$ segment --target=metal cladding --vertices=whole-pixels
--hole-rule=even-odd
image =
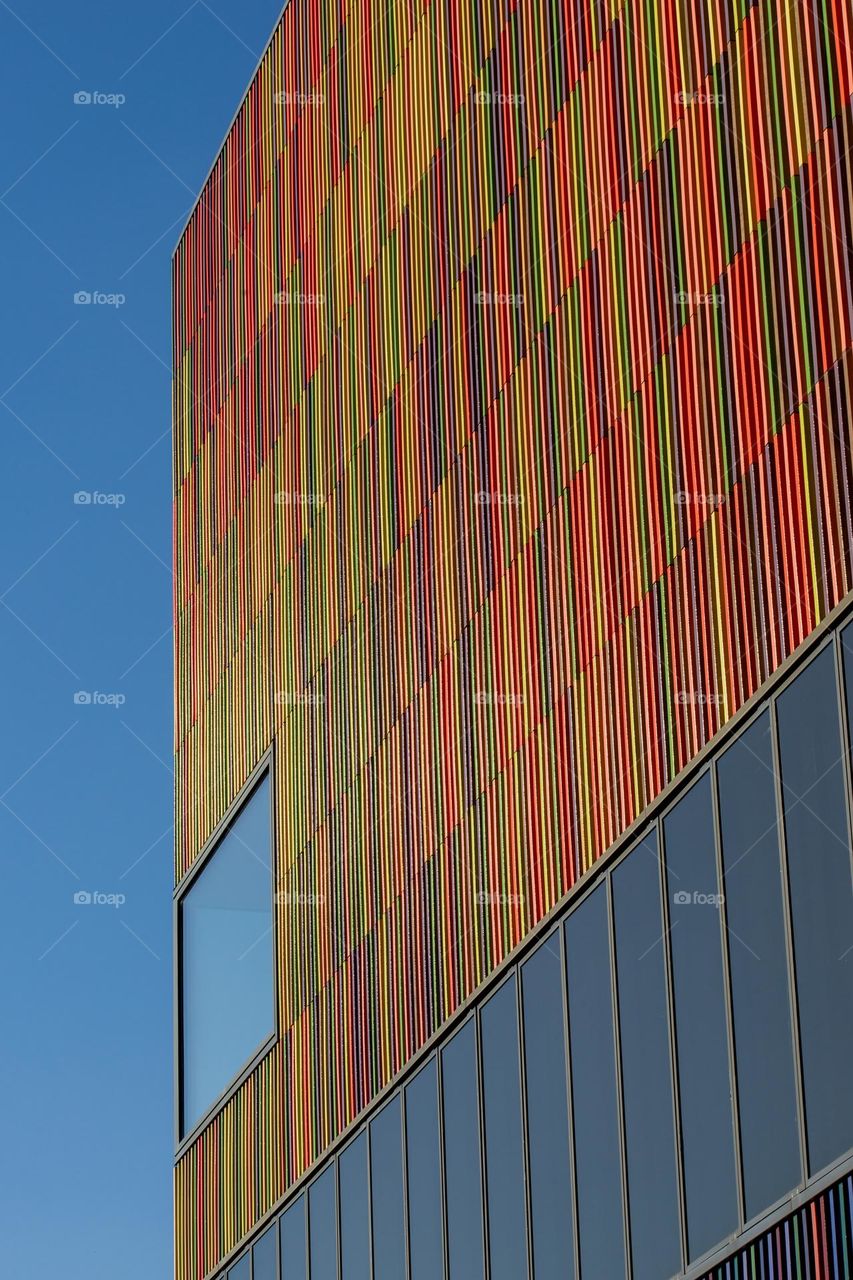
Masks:
[[[274,740],[279,1042],[179,1160],[176,1175],[177,1278],[206,1276],[853,587],[851,189],[853,18],[848,1],[665,0],[654,7],[629,0],[434,0],[427,4],[290,0],[174,256],[174,410],[177,822],[176,879],[186,872],[248,775]]]

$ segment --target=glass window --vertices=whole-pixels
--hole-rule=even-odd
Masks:
[[[528,1154],[531,1203],[533,1268],[537,1280],[571,1280],[574,1276],[572,1186],[563,992],[563,959],[560,933],[556,932],[546,939],[521,968],[528,1133]]]
[[[247,1252],[228,1271],[228,1280],[250,1280],[250,1256]]]
[[[663,1280],[681,1272],[681,1250],[668,1007],[657,836],[652,832],[613,872],[614,935],[617,981],[631,1248],[634,1280]]]
[[[310,1270],[311,1280],[337,1280],[337,1217],[335,1167],[331,1165],[310,1185],[308,1194]]]
[[[278,1229],[276,1224],[268,1228],[255,1244],[252,1251],[253,1261],[252,1280],[278,1280]]]
[[[603,886],[595,890],[569,917],[565,926],[572,1086],[578,1207],[578,1238],[581,1278],[595,1280],[600,1276],[615,1280],[626,1273],[625,1239],[622,1218],[622,1182],[611,977],[609,928],[606,891]]]
[[[442,1051],[442,1078],[449,1280],[481,1280],[484,1273],[479,1115],[475,1024],[472,1018],[457,1032]]]
[[[833,653],[829,647],[782,693],[777,701],[781,766],[804,1086],[808,1154],[811,1174],[823,1169],[853,1145],[853,1091],[850,1087],[850,1065],[853,1060],[853,896],[844,791],[844,780]],[[849,677],[849,651],[844,652]]]
[[[670,929],[689,1260],[695,1260],[727,1236],[738,1224],[738,1213],[721,928],[710,779],[707,772],[663,820],[670,917]]]
[[[440,1280],[444,1273],[441,1171],[440,1166],[437,1065],[434,1057],[417,1074],[406,1089],[407,1191],[409,1222],[410,1280]]]
[[[401,1114],[400,1097],[398,1093],[379,1113],[371,1124],[371,1194],[373,1218],[373,1240],[374,1280],[400,1280],[405,1274],[404,1209]]]
[[[281,1270],[282,1280],[307,1280],[307,1240],[305,1198],[302,1194],[297,1201],[284,1213],[280,1221],[281,1251]]]
[[[367,1140],[367,1133],[363,1132],[341,1152],[339,1163],[340,1236],[342,1280],[370,1280],[370,1254]]]
[[[182,1131],[186,1134],[216,1101],[274,1029],[274,1014],[270,789],[268,774],[255,789],[183,898],[180,907],[181,944],[182,1074]]]
[[[525,1196],[516,987],[513,976],[486,1002],[481,1012],[482,1058],[490,1271],[491,1280],[516,1280],[527,1273]]]
[[[776,809],[776,790],[769,713],[765,713],[722,756],[717,764],[728,950],[732,992],[733,1018],[744,1187],[747,1220],[759,1214],[799,1184],[801,1176],[794,1061],[781,870]]]

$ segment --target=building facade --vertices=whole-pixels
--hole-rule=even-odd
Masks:
[[[850,737],[853,726],[852,202],[853,14],[844,0],[662,0],[484,0],[484,4],[289,0],[173,258],[176,688],[176,1280],[589,1280],[780,1277],[840,1280],[853,1270],[853,912]]]

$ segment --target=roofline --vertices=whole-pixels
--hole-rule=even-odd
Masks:
[[[283,6],[273,26],[272,30],[223,137],[191,208],[181,228],[171,256],[173,262],[210,179],[227,142],[229,136],[241,112],[263,62],[269,50],[276,32],[291,1],[284,0]]]

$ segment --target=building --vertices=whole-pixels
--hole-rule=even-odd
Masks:
[[[178,952],[176,1266],[178,1280],[270,1278],[325,1280],[485,1280],[848,1277],[853,1266],[853,910],[849,733],[853,724],[853,557],[851,202],[853,15],[844,0],[670,0],[333,3],[290,0],[174,254],[177,702],[176,948]]]

